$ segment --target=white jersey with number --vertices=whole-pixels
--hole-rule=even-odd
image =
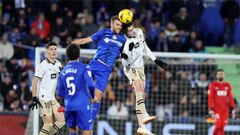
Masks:
[[[55,94],[57,83],[58,77],[61,70],[61,63],[57,60],[56,59],[55,63],[51,63],[47,58],[46,60],[42,61],[38,67],[37,68],[35,73],[35,77],[37,77],[41,79],[38,86],[38,95],[40,100],[49,101],[51,101],[55,99]]]
[[[143,55],[144,53],[150,57],[153,61],[157,59],[156,58],[151,51],[147,45],[145,41],[145,39],[142,30],[139,28],[134,28],[136,35],[134,38],[128,38],[127,36],[127,40],[124,46],[123,52],[127,54],[128,56],[128,60],[122,59],[122,63],[124,67],[138,68],[144,66]],[[132,42],[134,43],[134,47],[132,51],[129,51],[129,43],[130,43]]]

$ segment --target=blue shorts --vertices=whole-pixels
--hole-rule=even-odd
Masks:
[[[112,67],[110,66],[105,65],[97,60],[95,59],[94,59],[90,61],[89,66],[92,73],[93,77],[95,81],[95,88],[96,88],[103,92],[105,91],[108,81],[109,75],[110,75],[112,71]]]
[[[81,130],[92,130],[93,128],[92,123],[93,125],[92,114],[91,110],[88,111],[90,112],[86,112],[82,113],[84,112],[80,110],[74,110],[72,111],[65,111],[64,117],[65,115],[66,124],[68,127],[73,128],[77,126]]]

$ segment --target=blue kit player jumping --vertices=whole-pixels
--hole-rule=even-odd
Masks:
[[[83,135],[91,135],[93,126],[92,127],[93,121],[92,115],[91,100],[91,95],[89,91],[94,91],[94,86],[93,81],[91,77],[91,72],[87,67],[86,69],[86,65],[80,62],[79,61],[80,54],[80,50],[79,46],[72,44],[71,44],[67,46],[66,53],[70,61],[69,62],[63,69],[60,73],[57,90],[58,88],[58,96],[62,99],[64,99],[65,111],[65,116],[66,124],[69,128],[69,135],[77,135],[76,131],[76,125],[81,130]]]
[[[93,105],[93,118],[95,119],[99,111],[101,98],[105,89],[107,85],[109,76],[115,63],[117,59],[120,55],[121,54],[121,50],[125,44],[126,40],[125,36],[121,33],[122,28],[122,24],[119,20],[117,16],[115,16],[111,18],[111,28],[105,29],[102,30],[95,33],[89,37],[79,39],[75,39],[72,43],[79,45],[80,45],[95,41],[97,44],[97,51],[93,59],[90,61],[89,66],[92,73],[93,77],[95,80],[95,96],[93,100],[92,99]],[[124,55],[121,56],[124,57]]]

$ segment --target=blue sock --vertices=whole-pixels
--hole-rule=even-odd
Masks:
[[[100,103],[98,102],[94,102],[92,107],[93,109],[92,113],[93,119],[94,120],[95,120],[98,113],[100,109]]]
[[[77,133],[69,133],[69,135],[77,135]]]

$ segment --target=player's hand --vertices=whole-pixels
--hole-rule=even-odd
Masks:
[[[124,60],[128,59],[128,55],[125,53],[121,53],[121,58],[126,59]]]
[[[57,111],[57,112],[61,112],[60,113],[65,111],[65,108],[62,106],[60,106]]]
[[[168,64],[160,60],[157,59],[153,61],[159,66],[164,69],[166,69],[167,65]]]
[[[210,116],[215,120],[219,119],[219,115],[214,113],[214,111],[210,110],[209,113]]]
[[[33,110],[35,106],[37,110],[38,107],[36,106],[39,105],[42,109],[42,106],[38,99],[36,98],[38,97],[33,97],[32,99],[32,103],[28,106],[30,107],[28,108]]]
[[[134,47],[134,43],[132,42],[130,43],[129,44],[129,51],[132,51]]]
[[[234,119],[236,117],[236,113],[234,109],[232,111],[232,118]]]

